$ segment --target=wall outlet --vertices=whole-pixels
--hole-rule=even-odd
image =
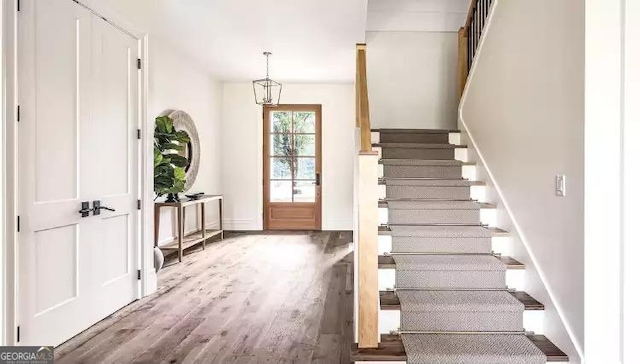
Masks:
[[[564,175],[556,175],[556,196],[561,197],[565,197],[566,195],[566,176]]]

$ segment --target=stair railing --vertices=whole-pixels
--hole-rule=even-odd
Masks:
[[[473,0],[470,5],[466,22],[464,26],[458,31],[458,50],[459,58],[458,62],[459,70],[459,97],[461,97],[466,85],[467,78],[477,51],[482,35],[484,31],[493,1],[494,0]]]
[[[366,44],[357,44],[356,49],[356,141],[357,149],[354,191],[354,213],[355,219],[354,224],[356,296],[357,328],[357,340],[359,348],[377,348],[379,343],[378,322],[379,298],[378,283],[378,199],[377,195],[378,173],[378,153],[372,150],[366,63]]]

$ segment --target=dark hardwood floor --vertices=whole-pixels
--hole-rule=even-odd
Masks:
[[[353,259],[349,249],[352,232],[316,232],[304,233],[284,232],[257,234],[231,234],[223,241],[208,245],[205,251],[196,250],[186,256],[181,264],[171,263],[159,272],[159,290],[151,296],[132,303],[56,349],[56,363],[349,363],[350,346],[353,341]]]

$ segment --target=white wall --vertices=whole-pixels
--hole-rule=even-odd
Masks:
[[[458,100],[457,95],[458,80],[457,71],[458,58],[457,51],[457,32],[397,32],[367,32],[367,66],[372,128],[456,129]]]
[[[488,175],[492,177],[497,199],[512,225],[508,227],[523,244],[514,247],[516,257],[529,263],[527,289],[545,304],[551,314],[544,315],[547,336],[577,361],[584,344],[584,108],[584,3],[579,0],[541,0],[534,2],[526,0],[499,0],[474,67],[461,108],[461,121],[483,160]],[[555,174],[567,175],[567,195],[563,198],[555,195]]]
[[[469,7],[471,0],[430,0],[426,1],[406,0],[368,0],[367,11],[367,31],[404,31],[457,32],[466,20]]]
[[[640,267],[637,263],[637,259],[640,255],[640,232],[637,228],[638,215],[636,207],[640,201],[640,191],[637,187],[640,176],[640,166],[637,162],[640,156],[640,124],[640,93],[640,40],[637,36],[640,32],[640,1],[627,1],[625,5],[624,38],[624,117],[623,128],[624,142],[623,151],[624,189],[622,197],[623,205],[623,249],[622,254],[623,278],[622,343],[624,363],[632,363],[637,360],[637,350],[638,334],[637,329],[640,325],[640,292],[637,288],[637,277],[640,277]]]
[[[149,102],[148,116],[150,124],[161,113],[167,109],[179,109],[188,112],[196,124],[198,130],[201,146],[200,169],[192,191],[210,194],[222,194],[222,144],[221,140],[222,94],[222,84],[210,76],[207,70],[198,67],[197,63],[188,57],[176,52],[174,48],[158,39],[151,38],[149,42]],[[171,209],[165,209],[161,216],[160,243],[171,239],[177,234],[174,226],[175,212]],[[207,207],[207,220],[210,226],[218,226],[217,207],[214,203]],[[196,226],[196,206],[187,210],[187,221],[186,228],[187,232],[195,230]]]
[[[263,132],[262,109],[254,103],[254,96],[251,82],[224,84],[222,147],[224,152],[223,171],[223,186],[225,197],[225,211],[224,228],[231,230],[259,230],[263,229],[262,210],[262,164]],[[327,230],[351,230],[353,226],[352,210],[353,196],[353,131],[355,123],[355,90],[353,84],[283,84],[281,104],[322,104],[322,148],[323,152],[322,181],[322,229]]]

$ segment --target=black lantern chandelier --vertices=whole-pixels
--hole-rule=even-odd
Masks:
[[[254,96],[256,104],[266,106],[278,106],[282,87],[281,83],[275,81],[269,78],[269,57],[272,53],[267,51],[263,53],[266,58],[266,78],[253,81]]]

